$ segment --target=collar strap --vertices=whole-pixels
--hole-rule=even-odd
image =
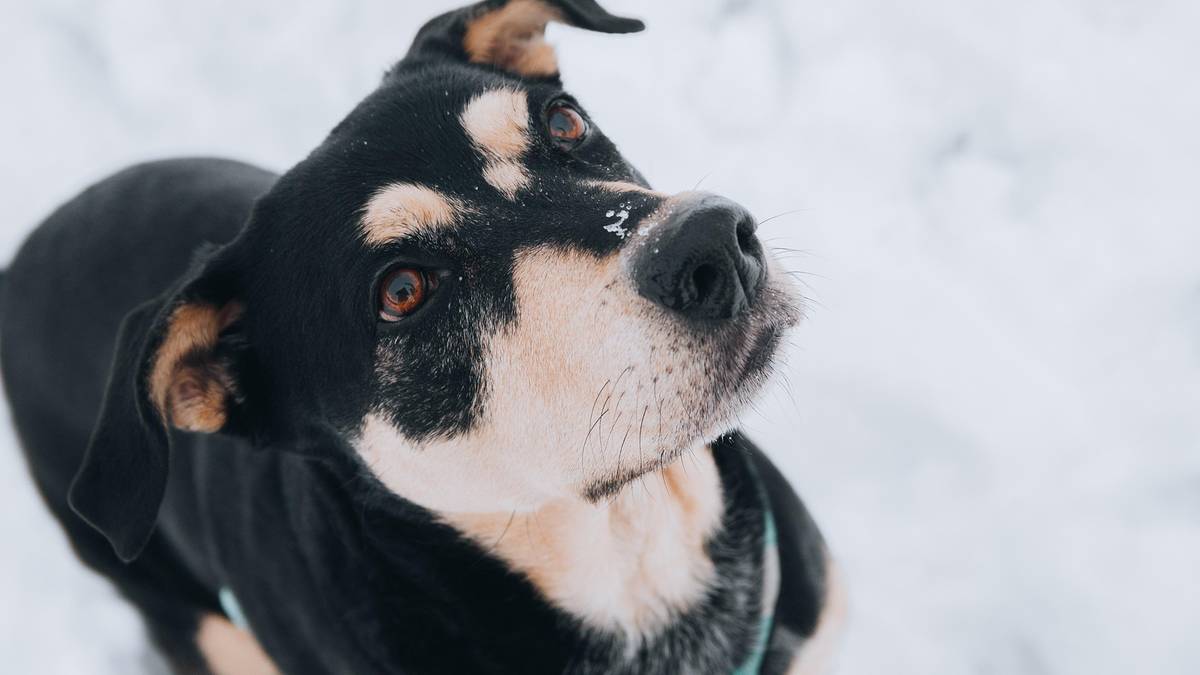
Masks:
[[[755,481],[762,505],[764,519],[763,548],[762,614],[760,619],[758,632],[752,653],[732,675],[758,675],[766,654],[774,622],[774,609],[778,599],[781,572],[778,551],[778,539],[776,526],[765,486],[751,458],[746,456],[745,460],[750,473]]]
[[[250,632],[249,624],[236,597],[230,588],[226,586],[220,588],[218,592],[218,597],[220,605],[226,616],[233,625],[245,631]]]

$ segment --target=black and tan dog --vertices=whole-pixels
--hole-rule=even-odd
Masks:
[[[756,222],[745,209],[716,195],[656,193],[561,87],[553,51],[542,38],[548,20],[613,34],[641,30],[640,22],[610,15],[590,0],[491,0],[435,18],[420,31],[408,54],[311,155],[281,176],[230,161],[191,158],[136,166],[93,186],[58,210],[31,236],[4,277],[2,370],[15,421],[38,487],[84,562],[107,577],[143,615],[152,638],[180,673],[761,673],[811,672],[832,610],[826,548],[803,506],[771,463],[730,425],[767,376],[782,332],[798,321],[799,307],[755,234]]]

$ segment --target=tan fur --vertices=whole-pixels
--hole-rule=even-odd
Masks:
[[[561,13],[546,4],[536,0],[512,0],[503,7],[483,15],[469,24],[464,39],[464,49],[473,63],[487,63],[526,76],[540,77],[553,75],[559,71],[553,47],[544,41],[544,32],[548,21],[562,21]]]
[[[370,245],[381,245],[409,236],[420,231],[457,225],[465,209],[461,202],[423,185],[408,183],[393,183],[382,188],[373,195],[365,207],[360,225],[365,241]]]
[[[626,486],[615,498],[595,504],[576,497],[556,500],[536,510],[519,513],[453,513],[443,515],[448,522],[527,577],[552,603],[597,627],[623,630],[636,639],[648,636],[670,620],[672,611],[682,611],[701,598],[715,570],[704,549],[705,541],[719,523],[723,508],[720,480],[711,454],[707,448],[673,463],[659,473],[650,474]]]
[[[485,180],[510,200],[515,199],[518,192],[529,184],[529,175],[523,166],[515,162],[495,162],[490,164],[485,168],[484,175]]]
[[[816,631],[803,645],[799,654],[788,670],[788,675],[823,675],[832,671],[833,660],[848,611],[848,604],[840,570],[832,561],[827,559],[827,569],[826,592],[823,606]]]
[[[602,190],[616,194],[621,194],[633,192],[660,197],[666,197],[666,194],[628,181],[612,181],[588,180],[587,184]]]
[[[220,331],[240,316],[241,308],[237,303],[231,303],[222,308],[203,303],[186,303],[176,308],[169,319],[165,336],[155,355],[149,378],[150,398],[166,422],[181,429],[200,432],[216,432],[223,426],[226,420],[225,400],[231,386],[229,376],[217,367],[202,363],[205,355],[215,347]],[[201,365],[184,362],[199,360]]]
[[[199,369],[186,367],[178,369],[174,377],[168,397],[171,423],[176,427],[187,431],[213,433],[219,430],[224,426],[227,416],[225,406],[227,391],[223,378],[214,378]]]
[[[196,637],[196,643],[210,670],[216,675],[275,675],[279,672],[254,637],[247,632],[236,627],[225,618],[214,615],[207,615],[201,621]]]
[[[517,192],[527,186],[530,180],[527,169],[519,162],[531,143],[528,133],[529,123],[529,113],[525,92],[508,89],[497,89],[477,95],[469,102],[460,115],[460,122],[474,145],[485,160],[484,179],[509,199],[515,199]]]

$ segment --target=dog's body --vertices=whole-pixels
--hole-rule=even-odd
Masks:
[[[726,422],[766,369],[789,308],[739,207],[712,198],[655,194],[598,132],[580,142],[524,13],[541,11],[591,29],[623,32],[632,26],[581,0],[547,4],[489,2],[435,19],[423,30],[407,60],[306,160],[283,177],[226,160],[177,160],[137,166],[92,187],[51,216],[27,241],[4,279],[3,374],[17,428],[41,493],[84,562],[109,578],[144,615],[152,636],[180,672],[394,673],[727,672],[801,672],[814,650],[811,639],[832,613],[826,550],[804,507],[767,459]],[[402,101],[445,91],[442,115],[424,120]],[[396,125],[423,124],[428,146],[389,145]],[[259,644],[224,622],[234,597]],[[737,249],[707,241],[701,227],[732,236],[737,220]],[[531,131],[543,109],[554,141],[545,144]],[[465,38],[471,65],[443,52]],[[635,352],[627,363],[606,361],[613,345]],[[382,317],[377,325],[356,315],[361,304]],[[675,237],[678,220],[701,234]],[[674,299],[679,274],[691,285]],[[515,20],[519,45],[505,43]]]

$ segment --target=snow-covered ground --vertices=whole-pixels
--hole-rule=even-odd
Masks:
[[[648,33],[617,38],[554,28],[566,82],[626,153],[663,190],[701,187],[733,196],[770,221],[762,231],[809,284],[809,319],[794,335],[786,377],[744,421],[793,479],[821,522],[850,583],[852,613],[839,672],[865,675],[1200,673],[1200,51],[1200,4],[1192,0],[845,0],[831,4],[799,0],[609,0],[609,7],[646,18]],[[0,25],[0,261],[44,214],[87,182],[130,162],[169,154],[224,154],[284,169],[311,148],[405,49],[418,24],[449,2],[378,0],[156,2],[152,0],[4,0]],[[135,619],[104,583],[81,569],[31,490],[10,431],[0,441],[0,645],[6,673],[130,673],[153,668]]]

